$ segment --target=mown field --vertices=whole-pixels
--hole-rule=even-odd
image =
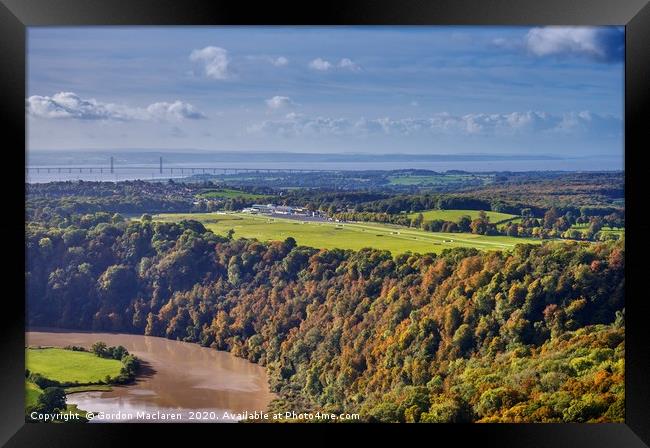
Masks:
[[[516,244],[529,243],[539,244],[541,240],[500,236],[487,236],[464,233],[434,233],[394,225],[374,223],[345,223],[302,221],[264,216],[257,216],[240,213],[208,213],[206,214],[163,214],[154,216],[154,220],[160,221],[175,222],[185,219],[193,219],[201,222],[216,234],[225,235],[230,229],[234,230],[234,238],[255,238],[261,241],[283,240],[290,236],[296,239],[299,245],[330,249],[337,248],[357,250],[368,247],[383,250],[388,250],[394,255],[409,251],[421,253],[438,253],[447,248],[464,247],[471,247],[484,250],[505,250],[513,248]]]
[[[118,360],[101,358],[89,352],[74,351],[57,348],[29,348],[25,350],[26,362],[26,367],[31,372],[40,374],[46,378],[64,383],[78,383],[82,384],[95,383],[105,380],[106,376],[117,377],[123,364]]]
[[[421,212],[426,220],[441,220],[457,222],[462,216],[469,216],[472,220],[478,218],[480,211],[476,210],[428,210]],[[485,211],[486,215],[488,216],[491,223],[497,223],[518,217],[515,215],[491,211]],[[409,217],[416,217],[420,212],[410,213]]]

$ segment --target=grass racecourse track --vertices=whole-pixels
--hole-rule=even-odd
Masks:
[[[406,252],[429,253],[438,253],[447,248],[471,247],[483,250],[510,250],[517,244],[531,243],[540,244],[539,239],[498,236],[487,236],[464,233],[435,233],[394,225],[375,223],[344,223],[309,221],[236,213],[195,213],[193,214],[160,214],[153,217],[155,221],[176,222],[185,219],[191,219],[199,221],[216,234],[225,235],[229,229],[233,229],[235,238],[254,238],[262,241],[283,240],[289,237],[294,237],[299,245],[330,249],[336,248],[357,250],[369,247],[382,250],[388,250],[394,255]]]
[[[90,352],[75,351],[58,348],[44,348],[40,349],[28,348],[26,352],[26,367],[31,372],[40,374],[46,378],[64,383],[78,383],[82,384],[95,383],[105,380],[106,376],[117,377],[123,364],[118,360],[101,358]]]
[[[440,220],[457,222],[462,216],[469,216],[472,220],[478,218],[480,211],[476,210],[427,210],[422,212],[425,221]],[[494,224],[512,219],[517,218],[517,215],[491,211],[487,211],[485,212],[488,217],[490,222]],[[415,217],[421,212],[416,212],[414,213],[409,213],[408,217]]]

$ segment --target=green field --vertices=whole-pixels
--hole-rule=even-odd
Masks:
[[[196,196],[200,198],[211,199],[222,199],[241,198],[249,200],[256,199],[260,199],[266,197],[265,195],[255,194],[232,189],[217,189],[215,190],[209,190],[200,193]]]
[[[412,229],[401,226],[375,223],[353,223],[317,222],[302,221],[239,213],[207,213],[202,214],[169,214],[155,215],[153,220],[175,222],[185,219],[192,219],[200,221],[214,233],[224,235],[230,228],[235,231],[234,237],[254,238],[262,241],[283,240],[290,236],[296,239],[299,245],[330,249],[337,248],[357,250],[368,247],[390,251],[394,255],[408,251],[423,253],[432,252],[437,253],[447,248],[464,247],[472,247],[484,250],[505,250],[513,248],[516,244],[531,243],[540,244],[540,239],[517,238],[502,236],[487,236],[464,233],[435,233]]]
[[[469,216],[472,220],[478,218],[480,211],[476,210],[427,210],[421,212],[423,214],[425,221],[434,220],[442,220],[456,222],[463,216]],[[504,221],[518,217],[515,215],[490,211],[485,212],[489,218],[490,222],[495,224]],[[409,217],[416,217],[419,213],[419,212],[409,213]]]
[[[624,236],[625,234],[625,229],[623,228],[614,228],[604,227],[599,231],[603,233],[607,233],[616,234],[620,236]]]
[[[26,367],[31,372],[40,374],[49,379],[64,383],[77,383],[82,384],[97,383],[105,380],[106,376],[117,377],[122,367],[120,360],[101,358],[90,352],[75,351],[58,348],[29,348],[25,350],[26,360]]]
[[[610,234],[615,234],[620,236],[624,236],[625,232],[625,228],[612,228],[607,226],[603,226],[600,231],[601,233]],[[578,230],[584,233],[588,230],[589,224],[584,223],[582,224],[575,224],[571,226],[571,230],[572,229]]]

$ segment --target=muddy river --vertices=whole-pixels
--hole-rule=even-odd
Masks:
[[[68,345],[89,347],[97,341],[102,341],[110,346],[123,345],[130,352],[144,361],[146,367],[135,383],[124,386],[116,386],[110,391],[93,391],[68,394],[68,403],[76,404],[80,409],[96,413],[92,422],[123,422],[127,421],[150,422],[192,421],[197,422],[234,422],[252,413],[265,411],[274,396],[269,390],[267,375],[263,367],[234,356],[229,353],[202,347],[198,345],[155,337],[123,334],[71,332],[32,331],[27,333],[27,345],[62,347]]]

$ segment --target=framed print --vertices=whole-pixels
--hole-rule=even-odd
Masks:
[[[5,403],[2,438],[9,446],[117,444],[134,431],[162,434],[245,432],[314,439],[311,430],[337,434],[447,437],[516,446],[648,446],[649,359],[643,284],[647,227],[644,216],[646,126],[650,8],[641,0],[615,4],[604,2],[334,2],[296,7],[217,2],[4,1],[0,7],[3,99],[2,116],[6,131],[5,218],[7,281],[18,288],[6,297],[3,379]]]

